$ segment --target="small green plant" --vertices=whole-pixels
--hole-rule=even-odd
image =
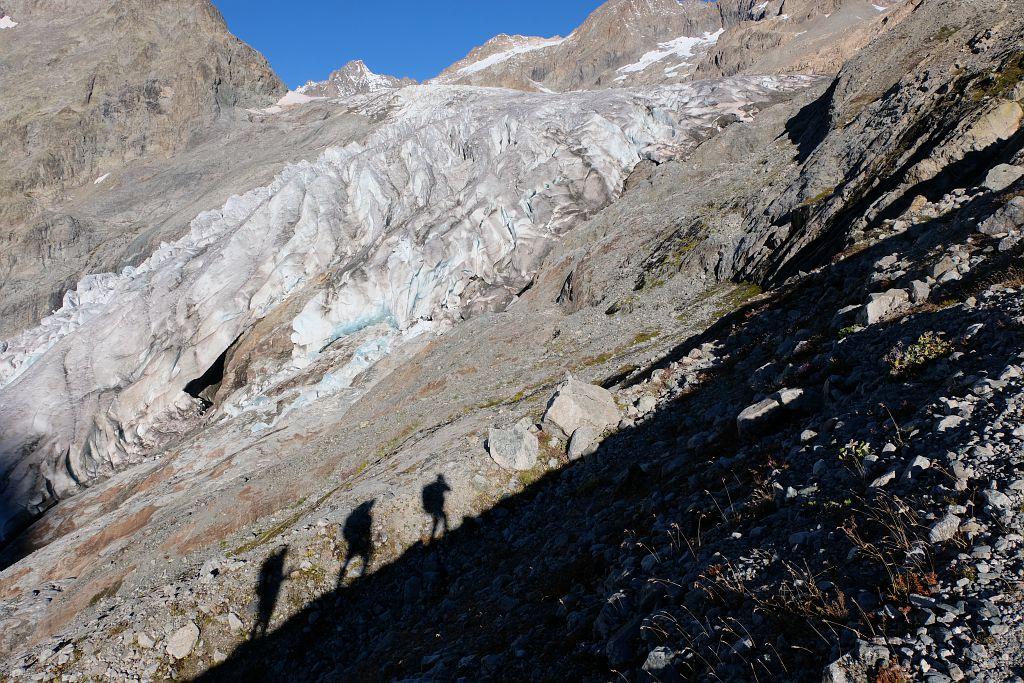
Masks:
[[[741,308],[752,299],[762,294],[763,290],[759,285],[747,282],[739,282],[723,296],[719,299],[714,315],[715,320],[735,312]]]
[[[548,472],[547,460],[539,460],[537,465],[529,470],[523,471],[518,473],[518,479],[523,489],[530,487],[538,481]]]
[[[960,576],[972,584],[977,582],[978,578],[978,571],[973,565],[964,565],[959,572]]]
[[[655,277],[648,281],[645,277],[641,287],[641,291],[646,290],[656,289],[664,286],[666,282],[664,278],[659,277]]]
[[[1016,87],[1024,78],[1024,52],[1020,52],[1007,59],[999,69],[994,71],[983,80],[972,85],[973,99],[977,101],[987,98],[1004,96]]]
[[[890,367],[890,374],[895,377],[901,377],[909,375],[921,369],[932,361],[948,356],[953,351],[953,346],[938,333],[927,331],[920,336],[917,341],[905,348],[902,343],[898,345],[886,356],[886,360]]]
[[[845,463],[862,463],[870,455],[874,452],[872,446],[867,441],[852,441],[840,449],[839,460]]]
[[[837,457],[840,462],[851,471],[858,475],[863,476],[865,471],[864,462],[868,456],[875,454],[871,444],[865,441],[855,441],[850,442],[845,446],[840,449]]]
[[[812,197],[807,198],[802,202],[802,206],[812,206],[821,202],[833,196],[836,190],[836,186],[832,186],[824,189]]]
[[[421,423],[417,421],[406,426],[399,434],[378,447],[376,454],[377,459],[389,457],[399,450],[421,427]],[[504,402],[504,399],[496,399],[495,401],[483,404],[482,409],[493,407],[499,405]]]
[[[582,359],[581,364],[584,367],[589,367],[598,365],[602,365],[615,358],[617,354],[617,351],[608,351],[595,356],[589,356]]]
[[[843,339],[859,331],[861,327],[857,325],[852,325],[843,328],[839,330],[837,335],[839,339]]]
[[[682,270],[688,256],[700,246],[710,233],[710,228],[702,219],[698,219],[694,224],[687,229],[679,229],[659,248],[659,252],[648,263],[643,274],[635,287],[635,291],[649,290],[663,286],[667,281]]]
[[[94,606],[104,599],[110,598],[115,596],[122,585],[123,579],[119,579],[113,584],[101,590],[93,596],[88,603],[90,607]]]
[[[655,339],[661,335],[661,331],[650,329],[645,329],[636,334],[630,343],[630,346],[636,346]]]

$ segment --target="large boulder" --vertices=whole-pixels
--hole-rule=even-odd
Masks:
[[[176,660],[184,659],[191,653],[199,639],[200,633],[199,627],[193,622],[190,622],[185,625],[173,633],[168,640],[166,650],[169,655]]]
[[[984,183],[984,187],[997,192],[1004,190],[1012,185],[1018,180],[1024,176],[1024,166],[1017,166],[1006,164],[1001,164],[992,168],[987,175]]]
[[[981,233],[991,236],[1016,233],[1024,227],[1024,197],[1015,197],[1008,202],[980,225],[978,229]]]
[[[588,424],[584,424],[574,431],[570,439],[568,449],[568,457],[570,461],[574,461],[591,454],[596,451],[600,443],[600,434],[594,426]]]
[[[892,317],[908,308],[910,303],[910,297],[907,291],[900,289],[892,289],[882,293],[874,293],[870,295],[868,303],[863,306],[859,318],[862,324],[871,325]]]
[[[804,403],[805,393],[802,389],[784,389],[744,409],[737,417],[737,430],[742,439],[752,439],[766,432],[770,427],[779,423],[788,414],[799,410]]]
[[[494,428],[490,429],[487,444],[490,457],[503,469],[515,471],[521,471],[530,470],[536,465],[539,451],[539,443],[537,437],[530,430],[531,425],[529,419],[525,418],[510,429],[502,429]]]
[[[577,429],[586,425],[592,427],[597,434],[620,422],[620,412],[611,392],[601,387],[580,381],[570,376],[560,387],[554,396],[544,417],[545,425],[555,427],[568,437],[575,433]]]

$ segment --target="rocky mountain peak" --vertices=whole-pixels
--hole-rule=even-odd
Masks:
[[[378,74],[370,70],[362,60],[357,59],[349,62],[339,69],[331,73],[325,81],[310,81],[296,90],[300,94],[312,97],[343,97],[361,94],[375,93],[417,83],[413,79],[405,78],[399,78],[388,75]]]
[[[692,0],[610,0],[597,9],[570,36],[549,38],[499,35],[471,52],[466,57],[442,72],[435,82],[498,86],[525,90],[560,91],[612,84],[618,67],[630,64],[663,42],[689,36],[699,39],[720,29],[723,23],[716,5]]]
[[[611,0],[600,6],[566,38],[544,38],[502,35],[477,48],[438,77],[435,82],[504,87],[532,91],[562,91],[599,87],[622,87],[682,82],[698,77],[780,72],[834,73],[847,58],[878,32],[877,20],[902,0],[761,0],[718,0]]]
[[[466,57],[447,68],[437,78],[433,79],[432,83],[460,83],[473,78],[475,74],[488,74],[507,68],[509,63],[515,64],[521,61],[521,57],[537,51],[542,51],[562,44],[567,40],[557,36],[550,38],[531,36],[499,34],[482,45],[473,49]],[[538,84],[534,83],[534,87],[527,87],[519,89],[544,89]]]

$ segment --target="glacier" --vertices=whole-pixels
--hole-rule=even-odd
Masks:
[[[139,266],[84,277],[52,315],[0,345],[0,491],[18,510],[0,521],[7,537],[15,527],[91,482],[146,459],[212,420],[251,420],[254,433],[325,395],[352,389],[360,374],[414,337],[442,333],[463,319],[507,305],[528,283],[557,239],[618,197],[635,165],[646,158],[660,163],[686,154],[728,114],[747,120],[777,93],[804,88],[812,79],[800,76],[765,76],[694,82],[682,85],[552,95],[463,86],[426,85],[296,106],[345,106],[381,123],[363,140],[325,149],[317,159],[290,164],[268,185],[229,199],[220,209],[199,214],[179,240],[161,245]],[[213,402],[191,395],[184,389],[262,322],[262,333],[284,341],[291,354],[270,358],[260,377]]]

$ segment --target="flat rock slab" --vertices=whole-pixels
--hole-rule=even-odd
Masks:
[[[785,414],[799,406],[804,396],[804,391],[800,389],[784,389],[744,409],[736,418],[737,429],[741,438],[747,439],[755,437],[760,434],[771,424],[781,419]]]
[[[990,190],[998,192],[1006,189],[1012,185],[1018,180],[1024,176],[1024,167],[1005,164],[1001,164],[992,168],[987,175],[983,185]]]

